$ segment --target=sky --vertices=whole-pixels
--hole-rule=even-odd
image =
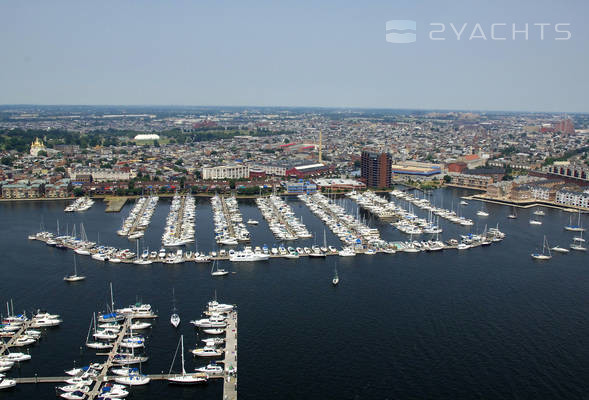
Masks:
[[[76,1],[54,0],[1,0],[0,5],[0,104],[192,105],[275,106],[314,106],[323,107],[588,112],[589,25],[583,20],[589,16],[589,3],[585,0],[444,0],[334,1],[124,0]],[[415,20],[415,43],[392,43],[385,41],[388,20]],[[555,32],[555,24],[571,32],[569,40],[554,40],[567,34]],[[523,30],[527,22],[528,36],[517,32],[513,40],[512,29]],[[430,40],[431,30],[445,30],[432,36],[446,40]],[[546,23],[543,41],[537,23]],[[463,28],[460,39],[454,34]]]

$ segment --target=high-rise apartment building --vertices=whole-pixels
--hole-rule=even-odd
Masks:
[[[392,160],[390,154],[386,153],[379,153],[367,150],[363,150],[361,157],[361,177],[365,180],[367,187],[381,188],[390,187],[391,183],[391,170]]]

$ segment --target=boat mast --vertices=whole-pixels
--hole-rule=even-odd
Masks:
[[[110,284],[111,303],[111,312],[114,313],[114,301],[113,292],[112,281]]]
[[[186,373],[184,363],[185,363],[184,358],[184,350],[183,339],[183,335],[181,335],[181,348],[182,354],[181,352],[182,366],[182,374],[183,376],[187,374]]]

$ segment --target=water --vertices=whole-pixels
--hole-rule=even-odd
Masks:
[[[54,232],[58,218],[62,231],[82,222],[90,239],[117,246],[134,248],[134,243],[115,235],[132,204],[127,204],[121,213],[106,214],[100,200],[86,213],[64,214],[64,202],[0,202],[2,256],[0,260],[0,302],[13,298],[16,310],[31,310],[41,307],[63,316],[64,324],[48,331],[41,341],[30,349],[33,359],[10,371],[10,376],[59,376],[74,364],[103,359],[82,348],[93,311],[104,310],[109,300],[108,282],[113,282],[116,306],[129,305],[139,298],[155,307],[161,316],[148,333],[148,362],[141,367],[145,373],[168,372],[180,334],[184,333],[186,349],[194,348],[199,340],[189,320],[197,318],[216,289],[219,300],[239,305],[239,397],[245,399],[390,399],[421,398],[451,399],[464,398],[583,398],[589,395],[589,336],[589,268],[587,253],[555,254],[548,263],[531,260],[529,253],[541,247],[544,233],[550,244],[568,247],[574,234],[563,230],[571,214],[547,208],[541,226],[528,225],[532,210],[518,210],[518,220],[506,219],[510,208],[486,203],[489,218],[476,217],[481,203],[473,201],[460,212],[478,222],[474,228],[460,227],[441,219],[443,240],[496,225],[509,236],[501,243],[460,252],[453,250],[436,253],[359,256],[348,258],[273,260],[264,263],[220,264],[236,273],[223,278],[211,278],[209,264],[151,265],[147,266],[102,264],[87,257],[78,257],[78,271],[88,277],[85,281],[70,286],[61,279],[73,270],[73,253],[28,240],[26,235],[39,230],[40,222]],[[187,398],[222,399],[222,382],[213,381],[203,387],[177,388],[160,381],[132,390],[134,399]],[[203,199],[197,204],[197,244],[200,251],[215,249],[210,203]],[[254,202],[239,200],[244,219],[255,218],[261,224],[249,227],[255,245],[276,243]],[[170,200],[161,198],[142,245],[158,251]],[[53,384],[23,385],[1,394],[5,399],[56,398]],[[292,208],[322,244],[324,226],[302,202],[290,198]],[[406,240],[405,235],[360,210],[359,214],[387,240]],[[462,190],[445,189],[433,192],[435,204],[457,208]],[[170,326],[173,287],[182,322],[178,331]],[[341,281],[337,288],[330,285],[336,260]],[[188,356],[187,371],[208,362]],[[327,242],[340,248],[340,242],[326,229]],[[355,215],[357,207],[351,200],[343,199],[346,208]],[[582,216],[583,226],[589,226],[588,217]],[[313,244],[313,238],[299,243]]]

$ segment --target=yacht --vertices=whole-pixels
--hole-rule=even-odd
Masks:
[[[339,278],[337,270],[337,266],[335,267],[334,276],[332,280],[332,284],[335,286],[337,286],[339,283]]]
[[[201,357],[215,357],[222,356],[225,350],[211,346],[206,346],[203,348],[197,348],[193,350],[192,351],[193,355]]]
[[[126,376],[119,376],[114,379],[115,382],[122,385],[135,386],[145,385],[149,383],[150,379],[148,376],[140,374],[139,372],[135,372],[137,373],[130,374]]]
[[[223,269],[219,269],[217,260],[216,264],[214,260],[211,270],[211,276],[223,276],[228,275],[229,272],[227,270]],[[215,267],[216,265],[216,269]]]
[[[587,249],[584,244],[585,243],[585,239],[582,238],[582,234],[581,232],[581,237],[574,237],[573,239],[573,243],[569,245],[571,249],[579,251],[586,251]]]
[[[530,219],[529,222],[529,224],[534,225],[542,225],[542,222],[538,220],[532,219]]]
[[[557,246],[552,247],[551,250],[552,251],[560,253],[569,253],[570,251],[569,249],[561,247],[557,245]]]
[[[83,392],[78,390],[77,391],[71,392],[65,392],[60,394],[60,397],[69,400],[81,400],[85,398],[86,396],[87,395]]]
[[[75,274],[66,276],[62,279],[67,282],[75,282],[83,280],[87,277],[84,276],[81,276],[77,274],[77,264],[75,254],[74,256],[74,273]]]
[[[248,219],[247,223],[251,225],[258,225],[259,223],[259,221],[252,219]]]
[[[204,367],[197,368],[194,370],[205,374],[210,377],[219,377],[223,376],[224,372],[223,367],[214,363],[211,363]]]
[[[175,293],[173,288],[173,313],[170,318],[170,322],[174,328],[177,328],[179,325],[181,321],[176,309],[175,302]]]
[[[552,258],[548,244],[546,238],[546,236],[544,236],[543,243],[543,248],[542,253],[533,253],[532,252],[531,257],[538,260],[548,260]],[[548,254],[545,253],[547,252]]]
[[[512,219],[516,219],[517,217],[517,212],[515,207],[512,207],[512,213],[508,215],[508,218]]]
[[[8,379],[2,374],[0,374],[0,390],[9,388],[17,386],[16,385],[16,381],[14,380]]]
[[[565,226],[564,229],[569,231],[578,232],[583,232],[587,230],[581,226],[580,217],[580,210],[579,208],[578,215],[578,221],[576,225],[573,225],[572,220],[572,215],[570,216],[570,220],[569,225]]]
[[[219,335],[224,333],[225,331],[225,329],[217,328],[206,328],[208,329],[203,329],[203,332],[210,335]]]
[[[207,382],[208,378],[207,374],[203,373],[187,374],[185,370],[184,349],[183,336],[182,334],[180,339],[181,345],[181,352],[182,372],[181,374],[169,376],[167,379],[170,384],[189,385],[198,384]],[[173,361],[172,364],[173,367]]]
[[[469,203],[464,200],[461,200],[460,203],[460,205],[468,205]]]
[[[533,212],[534,215],[543,216],[545,215],[545,212],[543,210],[539,209]]]

